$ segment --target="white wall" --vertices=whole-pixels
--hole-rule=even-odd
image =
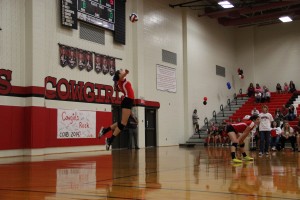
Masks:
[[[254,30],[251,26],[250,28],[246,28],[236,29],[235,35],[236,41],[235,40],[236,52],[236,58],[235,73],[236,71],[235,77],[237,74],[237,69],[240,68],[243,70],[244,74],[244,79],[237,79],[236,82],[236,87],[237,89],[242,88],[243,93],[246,93],[246,91],[249,85],[249,83],[254,81],[254,75],[255,77],[254,70]]]
[[[7,69],[13,71],[11,84],[18,86],[24,86],[26,81],[25,78],[25,74],[28,73],[25,68],[26,63],[25,46],[25,0],[0,0],[0,26],[2,30],[0,32],[0,69]],[[0,105],[7,105],[24,106],[25,104],[24,98],[0,96]]]
[[[197,108],[200,119],[199,123],[203,125],[203,121],[205,117],[211,118],[213,110],[219,113],[219,108],[222,103],[225,108],[228,97],[232,100],[235,90],[239,90],[235,86],[233,76],[235,72],[234,68],[236,56],[234,41],[234,29],[230,28],[225,28],[217,24],[217,21],[207,18],[199,18],[196,14],[189,11],[187,15],[187,46],[185,50],[187,51],[187,70],[186,79],[187,83],[185,89],[188,90],[188,95],[185,96],[188,110],[188,116],[185,116],[189,119],[187,127],[189,135],[192,131],[192,123],[191,118],[193,110]],[[217,76],[216,73],[216,64],[225,68],[225,77]],[[203,105],[204,96],[208,98],[207,105]],[[231,82],[232,88],[228,90],[226,83]]]
[[[291,23],[282,23],[274,25],[251,28],[247,32],[240,28],[236,33],[242,35],[238,38],[237,47],[238,51],[237,56],[239,59],[239,64],[245,63],[245,68],[250,68],[250,70],[245,73],[245,78],[249,75],[254,83],[260,83],[260,85],[265,85],[270,88],[271,91],[275,91],[275,87],[278,82],[282,84],[293,80],[296,85],[296,89],[300,89],[300,83],[299,78],[300,70],[299,66],[300,60],[300,21],[295,21]],[[250,79],[247,84],[243,85],[242,86],[244,90],[248,87]]]
[[[205,17],[200,18],[191,9],[169,8],[170,0],[152,1],[131,0],[126,2],[126,16],[133,12],[137,12],[140,20],[136,23],[132,23],[126,20],[126,45],[114,44],[112,32],[105,30],[105,45],[96,44],[79,38],[79,30],[70,30],[61,26],[60,21],[59,0],[1,0],[0,5],[0,27],[4,30],[0,31],[0,68],[13,70],[13,77],[12,84],[22,86],[44,86],[44,77],[49,76],[104,84],[112,85],[111,77],[96,73],[60,67],[58,57],[58,43],[64,44],[124,59],[116,61],[117,68],[126,68],[130,70],[129,78],[132,82],[136,92],[136,97],[159,102],[161,106],[157,113],[158,146],[173,145],[185,142],[192,134],[192,112],[196,108],[200,117],[200,125],[205,117],[211,118],[213,110],[219,111],[220,104],[226,104],[227,99],[232,97],[241,87],[245,91],[250,82],[258,82],[269,87],[274,91],[275,83],[293,80],[300,89],[299,75],[300,51],[300,22],[259,27],[239,29],[221,26],[214,20]],[[177,93],[164,92],[156,90],[156,64],[175,68],[177,77]],[[25,105],[44,106],[58,108],[110,111],[110,105],[55,101],[45,101],[38,98],[33,98]],[[162,49],[177,53],[177,65],[162,62]],[[139,107],[137,112],[140,122],[140,143],[143,148],[144,139],[144,108]],[[19,98],[7,97],[0,96],[1,104],[24,105]],[[217,76],[215,70],[216,64],[226,68],[226,78]],[[239,67],[243,68],[245,76],[244,80],[239,79],[236,71]],[[208,98],[208,103],[206,107],[202,104],[204,96]],[[226,83],[231,82],[232,89],[228,91]]]
[[[25,69],[25,0],[0,0],[0,26],[2,29],[0,32],[0,68],[12,70],[14,72],[12,76],[12,85],[24,86],[25,82],[25,75],[24,77]],[[14,12],[11,11],[14,10]]]
[[[183,111],[184,113],[183,100],[183,60],[182,19],[180,10],[169,8],[167,0],[161,1],[144,1],[144,15],[141,22],[144,23],[143,35],[144,49],[144,80],[145,78],[144,95],[146,99],[148,99],[160,102],[160,109],[158,110],[157,121],[157,141],[159,146],[168,145],[177,145],[179,142],[179,138],[185,133],[183,124],[184,118]],[[164,92],[156,89],[156,65],[159,64],[176,69],[177,89],[176,93]],[[166,63],[162,61],[162,49],[172,52],[177,53],[177,65]]]

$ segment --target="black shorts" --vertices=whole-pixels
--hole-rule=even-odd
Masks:
[[[126,97],[122,100],[121,104],[121,108],[125,108],[130,109],[133,107],[134,100],[130,98]]]
[[[227,125],[226,129],[226,133],[233,132],[237,133],[233,126],[231,125]]]

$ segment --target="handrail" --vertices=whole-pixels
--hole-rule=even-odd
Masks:
[[[213,112],[213,117],[215,118],[215,122],[217,122],[216,116],[217,116],[215,109]]]
[[[240,95],[242,100],[243,100],[242,89],[240,89],[239,92]]]
[[[227,101],[227,105],[229,106],[229,110],[231,111],[231,102],[229,98]]]
[[[204,124],[207,126],[207,130],[209,125],[207,117],[205,117],[204,122]]]
[[[237,106],[237,96],[235,92],[234,95],[234,99],[236,103]]]
[[[223,103],[222,105],[221,103],[220,107],[220,111],[222,111],[223,117],[225,116],[224,113]]]

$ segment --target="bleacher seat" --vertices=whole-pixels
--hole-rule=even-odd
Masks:
[[[246,115],[250,115],[252,110],[254,107],[261,112],[261,106],[265,104],[266,105],[267,105],[269,109],[269,114],[270,112],[273,116],[274,114],[276,109],[279,108],[280,108],[287,103],[292,96],[292,94],[291,93],[285,94],[278,94],[275,92],[271,92],[271,98],[270,102],[258,103],[255,102],[255,98],[253,97],[249,98],[247,102],[229,118],[236,122],[239,119],[244,119],[242,118]],[[296,119],[293,121],[288,122],[290,123],[291,127],[297,126],[298,120]],[[300,113],[300,105],[299,107],[298,105],[297,110],[298,116]]]

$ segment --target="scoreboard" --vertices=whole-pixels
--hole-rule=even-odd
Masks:
[[[73,28],[75,27],[75,24],[71,24],[71,21],[72,22],[76,23],[76,27],[77,29],[77,19],[98,26],[114,31],[115,27],[114,25],[115,23],[115,0],[61,0],[62,2],[62,24]],[[76,11],[75,16],[70,16],[74,11],[74,7],[76,8],[75,13]],[[68,10],[73,9],[72,12]],[[63,19],[66,18],[67,16],[67,19]],[[74,17],[71,19],[69,18]]]
[[[78,12],[78,19],[92,24],[106,28],[112,30],[114,30],[115,15],[115,0],[78,0],[77,8]]]

